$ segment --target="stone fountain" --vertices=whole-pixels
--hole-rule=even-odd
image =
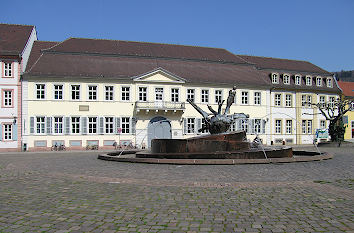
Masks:
[[[222,114],[222,106],[225,100],[218,102],[218,109],[216,112],[209,104],[208,107],[212,114],[208,114],[189,99],[187,100],[203,117],[205,124],[199,131],[209,130],[210,135],[199,136],[186,139],[153,139],[151,143],[151,151],[145,152],[140,152],[136,154],[136,158],[157,158],[180,159],[259,159],[270,158],[293,157],[293,152],[291,147],[264,147],[259,140],[251,143],[247,141],[246,131],[227,132],[234,121],[241,118],[248,119],[249,115],[242,113],[236,113],[232,115],[228,115],[231,106],[234,102],[236,91],[236,86],[229,93],[225,110]]]

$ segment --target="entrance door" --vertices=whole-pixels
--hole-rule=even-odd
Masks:
[[[151,119],[148,126],[148,146],[150,149],[151,145],[151,140],[154,139],[170,139],[171,137],[171,126],[170,121],[163,117],[158,116]]]
[[[354,137],[354,121],[351,121],[351,123],[352,135],[351,135],[353,139]]]

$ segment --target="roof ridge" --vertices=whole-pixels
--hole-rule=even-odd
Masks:
[[[177,44],[167,43],[151,42],[141,41],[123,40],[106,39],[98,38],[87,38],[75,37],[71,37],[65,40],[66,41],[70,39],[79,39],[94,40],[111,41],[120,42],[124,42],[141,43],[154,44],[159,45],[157,44],[167,45],[171,45],[180,46],[189,47],[204,48],[217,49],[221,50],[225,50],[234,55],[236,54],[234,54],[224,48],[210,47],[206,46],[188,45]]]
[[[39,40],[34,41],[37,42],[48,42],[59,43],[59,41],[51,41]]]
[[[250,55],[240,54],[236,54],[239,56],[243,56],[254,57],[263,58],[274,59],[283,60],[294,61],[307,62],[312,64],[314,64],[310,62],[305,60],[292,59],[284,58],[271,57],[261,56]]]
[[[36,27],[33,25],[19,24],[14,24],[4,23],[0,23],[0,25],[7,25],[20,26],[27,26]]]

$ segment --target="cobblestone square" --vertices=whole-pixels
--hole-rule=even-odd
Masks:
[[[0,153],[0,232],[354,232],[354,194],[353,190],[354,176],[353,148],[320,148],[336,155],[332,160],[302,163],[238,165],[165,165],[122,163],[97,160],[98,151],[82,152]]]

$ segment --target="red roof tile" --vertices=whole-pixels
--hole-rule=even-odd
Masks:
[[[0,55],[20,55],[24,49],[31,34],[34,27],[35,26],[24,25],[2,24],[0,24]]]
[[[343,93],[345,96],[349,96],[354,97],[354,82],[346,82],[338,81],[338,84],[343,91]]]

